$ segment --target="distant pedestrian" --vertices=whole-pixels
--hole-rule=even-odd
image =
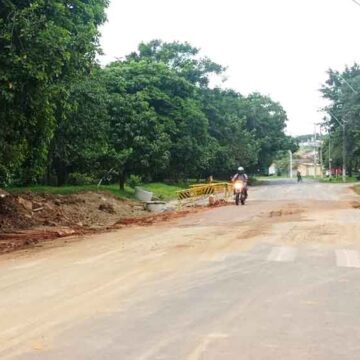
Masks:
[[[300,171],[298,169],[297,174],[297,179],[298,183],[302,182],[302,176]]]

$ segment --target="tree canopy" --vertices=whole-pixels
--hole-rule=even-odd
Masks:
[[[105,20],[106,0],[78,1],[24,1],[6,0],[0,10],[0,141],[0,183],[55,183],[61,186],[75,176],[98,179],[111,169],[123,187],[128,176],[133,174],[148,180],[199,178],[211,175],[227,179],[240,164],[253,172],[264,171],[279,151],[292,148],[292,142],[285,134],[287,116],[281,105],[258,93],[244,96],[230,89],[214,88],[210,86],[212,77],[224,75],[225,67],[200,54],[200,50],[187,43],[173,42],[168,43],[156,40],[140,44],[137,50],[120,60],[101,68],[95,61],[96,55],[100,50],[98,28]]]
[[[345,146],[347,162],[346,165],[351,176],[353,170],[359,169],[360,163],[360,71],[360,67],[357,63],[352,66],[345,68],[344,72],[335,71],[331,69],[328,72],[328,79],[321,89],[323,95],[329,102],[329,106],[324,109],[328,114],[328,117],[324,119],[324,124],[328,130],[328,138],[325,144],[328,145],[330,139],[332,151],[331,155],[334,166],[342,166],[343,131],[345,126]],[[324,155],[325,161],[328,161],[328,151],[324,151]],[[328,149],[328,146],[323,148]]]
[[[20,172],[24,182],[34,181],[42,174],[47,161],[47,153],[63,108],[66,108],[70,84],[89,72],[94,63],[95,56],[98,50],[99,35],[97,27],[105,21],[105,10],[108,0],[78,0],[66,1],[54,0],[50,2],[41,0],[2,0],[0,10],[0,143],[0,163],[9,173]]]

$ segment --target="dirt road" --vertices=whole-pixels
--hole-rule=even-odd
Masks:
[[[275,183],[252,190],[246,207],[231,206],[210,210],[168,223],[149,227],[133,227],[107,234],[78,239],[40,249],[0,257],[0,359],[68,359],[139,359],[185,359],[189,360],[250,359],[302,359],[343,360],[359,358],[360,340],[360,200],[347,186],[310,183]]]

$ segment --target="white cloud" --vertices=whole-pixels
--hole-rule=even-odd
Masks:
[[[312,132],[314,122],[320,121],[322,115],[317,111],[323,103],[318,90],[326,78],[326,70],[330,67],[342,70],[346,64],[350,65],[356,61],[360,61],[360,49],[358,45],[360,30],[360,7],[352,0],[186,0],[179,1],[169,0],[112,0],[108,13],[108,22],[102,29],[102,46],[105,56],[100,60],[105,63],[134,51],[139,43],[157,38],[167,41],[187,41],[201,49],[203,54],[228,67],[228,79],[226,86],[231,87],[244,94],[255,91],[269,95],[283,105],[290,119],[288,128],[291,135]]]

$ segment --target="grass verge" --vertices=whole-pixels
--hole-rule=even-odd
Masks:
[[[341,176],[337,177],[334,177],[330,178],[324,177],[326,178],[320,178],[319,181],[325,183],[343,183],[343,180]],[[346,177],[346,183],[355,183],[360,181],[355,177],[348,177],[350,176]]]
[[[176,192],[184,189],[187,187],[184,185],[170,185],[162,183],[148,183],[150,184],[145,184],[141,187],[148,191],[153,192],[155,197],[161,199],[159,200],[163,200],[170,201],[168,200],[176,199]]]
[[[119,190],[119,186],[116,184],[112,185],[103,185],[99,187],[95,185],[69,186],[56,187],[52,186],[45,186],[37,185],[25,187],[14,187],[6,188],[6,191],[13,193],[29,192],[38,193],[43,193],[67,195],[90,191],[96,192],[97,191],[103,191],[108,192],[120,198],[131,199],[135,199],[134,195],[135,191],[126,185],[125,190]],[[168,201],[176,198],[176,192],[185,188],[185,185],[169,185],[162,183],[148,183],[140,186],[146,190],[154,193],[154,197],[159,199]]]

